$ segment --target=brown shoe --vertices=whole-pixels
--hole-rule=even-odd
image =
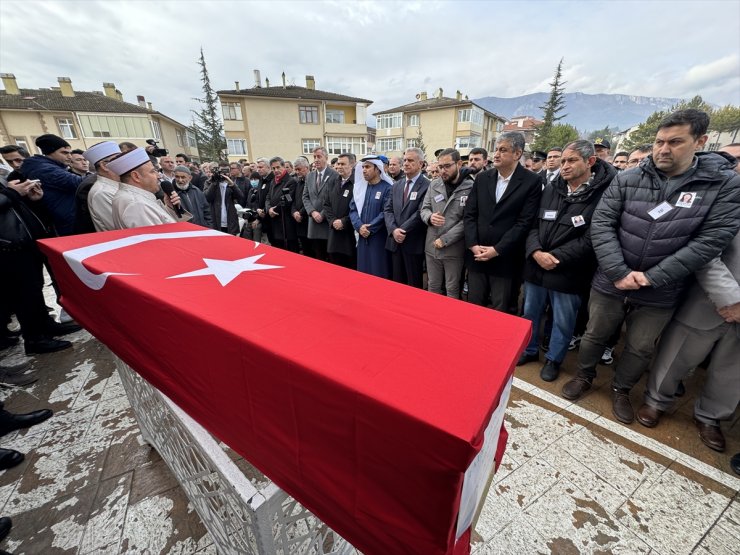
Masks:
[[[562,396],[569,400],[578,400],[591,386],[591,380],[585,377],[580,376],[576,376],[564,384],[562,391]]]
[[[698,429],[701,440],[708,447],[719,452],[724,452],[725,448],[725,439],[719,426],[706,424],[694,418],[694,421]]]
[[[629,398],[629,393],[622,390],[613,390],[613,413],[617,420],[626,424],[631,424],[634,420],[634,411]]]
[[[664,412],[647,404],[643,404],[638,410],[636,416],[639,423],[649,428],[654,428],[658,423],[663,413]]]

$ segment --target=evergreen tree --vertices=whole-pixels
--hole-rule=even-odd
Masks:
[[[577,129],[573,126],[569,124],[557,124],[551,128],[548,138],[550,142],[548,144],[544,149],[535,149],[538,150],[542,150],[546,151],[553,147],[560,147],[562,148],[569,143],[573,141],[578,140],[580,135]]]
[[[224,151],[226,147],[226,142],[223,131],[223,125],[219,116],[219,105],[218,98],[210,83],[210,80],[202,47],[199,61],[202,86],[204,97],[196,100],[202,105],[202,109],[198,111],[193,111],[194,119],[193,129],[195,131],[199,154],[202,160],[220,161],[224,159]]]
[[[564,118],[568,114],[560,114],[565,109],[564,88],[565,82],[562,81],[562,69],[563,61],[562,57],[556,69],[554,79],[550,84],[551,88],[550,96],[548,100],[544,105],[539,108],[543,110],[543,123],[537,128],[535,140],[531,146],[531,150],[545,150],[557,144],[551,134],[557,122]],[[557,132],[562,134],[562,129]]]
[[[418,148],[422,150],[425,154],[425,158],[426,156],[426,144],[425,146],[422,130],[421,124],[419,124],[417,134]]]
[[[611,128],[607,125],[605,128],[596,130],[591,132],[586,135],[585,139],[593,142],[595,139],[600,138],[606,140],[611,144],[614,145],[614,136],[618,130],[617,128]]]
[[[732,143],[736,142],[740,129],[740,107],[731,105],[727,105],[713,111],[710,115],[710,129],[717,133],[717,143],[721,133],[733,133],[732,139],[728,142]]]

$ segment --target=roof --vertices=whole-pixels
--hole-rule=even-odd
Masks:
[[[507,119],[485,109],[471,100],[459,100],[447,97],[436,97],[425,100],[421,100],[394,108],[381,111],[373,114],[374,116],[399,112],[407,112],[426,111],[453,107],[474,105],[489,114],[503,121]]]
[[[0,91],[0,109],[73,112],[122,113],[156,115],[166,118],[180,125],[186,126],[159,112],[134,104],[109,97],[99,92],[75,91],[75,96],[69,97],[62,96],[61,91],[56,89],[20,89],[20,95],[7,94],[4,90]]]
[[[241,96],[271,98],[281,98],[305,100],[320,100],[337,101],[372,104],[372,100],[348,96],[336,93],[292,85],[286,86],[257,87],[237,90],[220,90],[216,93],[220,95]]]

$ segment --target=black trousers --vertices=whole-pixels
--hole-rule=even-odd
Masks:
[[[0,251],[0,294],[4,298],[0,304],[5,307],[11,312],[15,313],[19,321],[24,339],[36,340],[44,336],[49,320],[43,293],[43,269],[44,257],[34,246],[17,251],[9,252]]]
[[[490,298],[491,305],[494,309],[504,312],[511,312],[510,305],[511,293],[513,286],[513,280],[509,277],[501,277],[480,272],[468,271],[468,284],[469,288],[468,301],[474,304],[483,306],[487,306]]]
[[[419,288],[423,288],[423,273],[424,253],[418,254],[410,254],[405,252],[400,248],[395,252],[391,252],[392,268],[392,280],[398,282],[413,286]]]
[[[324,261],[328,261],[327,250],[327,239],[308,239],[308,241],[316,259]]]
[[[328,254],[330,262],[336,265],[351,269],[356,270],[357,266],[356,255],[356,250],[351,256],[349,255],[338,253],[330,253]]]

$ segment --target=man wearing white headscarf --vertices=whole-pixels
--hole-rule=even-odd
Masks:
[[[387,236],[384,218],[384,208],[392,191],[392,181],[385,171],[383,162],[378,156],[364,157],[355,169],[355,184],[353,192],[353,198],[350,204],[350,219],[354,228],[358,235],[357,260],[357,269],[362,272],[389,279],[391,275],[391,269],[389,252],[385,248],[385,241]]]

